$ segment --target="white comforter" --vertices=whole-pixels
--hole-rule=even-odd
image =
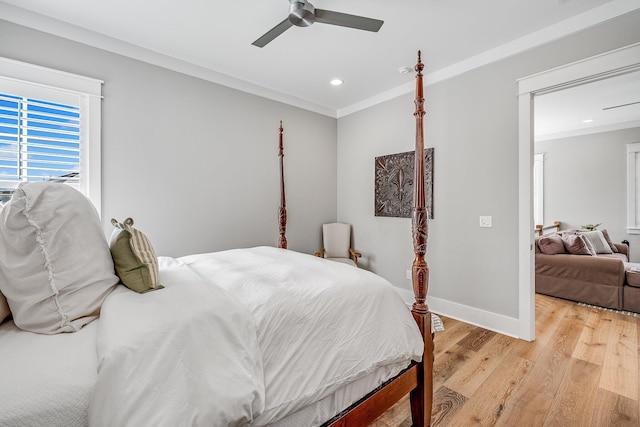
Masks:
[[[417,327],[405,304],[387,281],[367,271],[303,254],[269,247],[258,247],[189,256],[177,259],[161,258],[161,283],[167,288],[140,295],[124,289],[109,297],[103,307],[98,338],[99,375],[90,410],[91,425],[128,426],[234,426],[270,424],[332,393],[345,384],[363,377],[380,366],[394,364],[401,366],[411,360],[421,360],[423,345]]]
[[[246,426],[264,409],[264,389],[261,359],[253,321],[248,311],[218,287],[205,281],[181,262],[165,257],[161,262],[161,282],[165,288],[140,295],[123,287],[111,294],[103,304],[97,338],[98,378],[89,408],[89,425],[94,426],[124,427],[129,426]]]

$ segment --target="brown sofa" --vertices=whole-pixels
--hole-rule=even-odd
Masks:
[[[633,264],[631,265],[627,265],[626,278],[626,282],[623,291],[623,309],[634,312],[640,313],[640,264]]]
[[[566,253],[549,254],[541,252],[538,237],[535,243],[535,290],[539,293],[608,308],[640,312],[640,264],[628,264],[628,257],[629,249],[627,244],[613,243],[619,252],[613,254],[577,255]],[[634,271],[637,266],[638,270]]]

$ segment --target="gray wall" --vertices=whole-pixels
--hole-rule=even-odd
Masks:
[[[336,120],[328,117],[245,93],[0,20],[0,56],[104,80],[102,111],[102,218],[106,235],[111,231],[110,218],[133,217],[140,229],[148,234],[158,254],[175,256],[238,247],[276,244],[278,235],[277,212],[280,200],[277,148],[279,120],[284,121],[285,169],[289,220],[287,234],[290,249],[311,253],[320,247],[321,223],[336,220]]]
[[[640,261],[640,236],[626,234],[626,144],[640,142],[640,128],[630,129],[536,142],[535,153],[544,153],[544,212],[545,224],[550,224],[554,221],[561,221],[563,229],[578,228],[582,225],[602,223],[601,229],[606,229],[614,241],[619,242],[627,238],[631,244],[631,261],[636,262]]]
[[[379,218],[373,215],[374,157],[414,149],[413,93],[336,120],[243,93],[69,41],[0,21],[0,55],[105,80],[103,110],[103,221],[116,217],[132,216],[156,244],[159,253],[172,255],[260,244],[274,244],[277,238],[276,215],[278,200],[276,142],[278,120],[284,119],[290,248],[313,252],[320,242],[320,224],[336,219],[354,224],[354,246],[364,254],[363,264],[399,286],[410,289],[405,274],[413,259],[409,219]],[[517,225],[518,221],[518,110],[516,92],[518,78],[640,41],[640,13],[631,14],[516,56],[426,87],[425,146],[435,148],[434,218],[431,222],[427,258],[431,271],[431,295],[443,301],[508,318],[518,317]],[[493,228],[478,228],[479,215],[492,215]],[[428,57],[422,57],[428,71]],[[170,115],[169,108],[181,108]],[[482,323],[469,317],[462,320]]]
[[[518,128],[517,79],[539,72],[640,41],[640,13],[633,13],[518,55],[425,87],[425,147],[434,147],[434,219],[430,221],[427,261],[430,267],[430,296],[481,312],[487,312],[512,318],[518,318],[518,272],[517,268],[518,208]],[[413,259],[409,219],[373,217],[374,157],[410,150],[414,145],[413,93],[339,119],[338,127],[338,220],[354,224],[355,247],[368,256],[363,263],[401,287],[410,289],[410,283],[404,276]],[[493,228],[479,228],[480,215],[493,216]],[[423,56],[424,65],[429,69],[428,56]]]

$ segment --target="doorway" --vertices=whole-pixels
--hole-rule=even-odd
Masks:
[[[531,341],[535,339],[535,306],[533,209],[532,205],[533,195],[534,133],[534,97],[543,94],[640,70],[640,42],[632,45],[518,80],[519,130],[519,184],[518,259],[519,315],[519,336],[523,339]]]

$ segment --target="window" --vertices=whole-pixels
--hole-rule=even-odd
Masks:
[[[6,59],[0,57],[0,201],[7,201],[19,182],[46,181],[58,181],[74,186],[88,197],[99,212],[101,208],[100,183],[100,106],[101,81]]]
[[[640,143],[634,143],[632,144],[627,144],[627,232],[630,234],[640,234],[640,152]]]

